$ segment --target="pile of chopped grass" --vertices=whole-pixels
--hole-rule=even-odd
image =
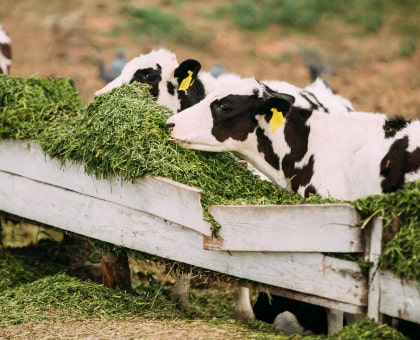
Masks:
[[[23,284],[9,289],[3,290],[0,296],[0,326],[48,319],[51,313],[58,319],[70,315],[74,319],[80,320],[97,317],[123,317],[148,314],[151,318],[175,317],[180,314],[174,305],[161,295],[147,298],[143,295],[130,293],[116,289],[110,289],[95,283],[85,282],[65,274],[60,273],[55,275],[42,278],[30,283]]]
[[[327,337],[327,338],[332,340],[334,339],[338,340],[349,339],[362,339],[369,340],[373,339],[404,340],[407,338],[404,336],[395,329],[385,324],[379,325],[370,319],[366,317],[356,323],[346,326],[336,333]]]
[[[0,296],[2,293],[2,291],[15,286],[21,284],[34,281],[39,278],[39,274],[33,271],[33,268],[9,253],[9,252],[0,245]]]
[[[385,269],[390,269],[399,276],[415,280],[420,282],[420,185],[420,181],[406,183],[403,189],[388,194],[376,195],[354,201],[353,204],[359,211],[366,224],[373,217],[378,215],[382,216],[385,230],[383,234],[387,234],[388,230],[392,228],[396,220],[398,221],[399,229],[389,242],[385,246],[379,260],[381,267]]]
[[[21,324],[60,323],[64,324],[70,320],[125,320],[133,318],[152,320],[171,320],[176,330],[177,321],[190,320],[217,323],[226,326],[231,322],[234,300],[231,293],[218,290],[214,290],[209,294],[194,294],[191,298],[194,311],[188,315],[180,314],[179,310],[170,301],[169,294],[163,295],[160,287],[156,287],[156,283],[148,285],[142,285],[140,290],[128,292],[117,289],[109,289],[97,284],[80,280],[62,273],[35,279],[23,280],[0,290],[0,328],[6,330],[9,326]],[[379,325],[368,318],[364,318],[360,321],[344,328],[334,335],[326,336],[311,336],[298,338],[313,339],[405,339],[401,334],[394,329],[386,325]],[[248,325],[236,322],[234,326],[240,326],[242,331],[252,333],[252,338],[256,337],[277,339],[284,338],[280,335],[274,335],[269,324],[258,321]],[[17,260],[13,259],[13,255],[8,254],[7,250],[3,250],[1,254],[10,264],[3,267],[7,270],[2,272],[3,277],[15,272],[13,267]],[[229,301],[219,302],[224,293]],[[26,274],[22,271],[20,274],[23,279]]]
[[[72,80],[64,78],[41,78],[33,76],[28,78],[18,77],[11,77],[4,75],[0,75],[0,138],[30,139],[34,140],[38,140],[40,134],[56,119],[69,119],[78,115],[85,105],[80,100]]]

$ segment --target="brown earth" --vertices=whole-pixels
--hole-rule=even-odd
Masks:
[[[385,112],[391,115],[402,115],[408,118],[420,118],[420,48],[408,57],[402,58],[398,51],[403,38],[385,25],[378,33],[367,36],[354,35],[351,29],[339,22],[324,22],[311,32],[292,33],[278,27],[270,27],[262,32],[250,32],[238,31],[229,19],[208,19],[207,13],[226,1],[183,1],[176,5],[172,1],[130,0],[115,1],[99,0],[13,0],[0,0],[0,22],[13,39],[13,60],[11,76],[27,76],[31,75],[69,77],[73,79],[83,101],[92,101],[93,93],[104,85],[98,74],[97,59],[103,59],[107,64],[111,61],[119,48],[125,48],[127,60],[155,48],[163,46],[175,51],[179,61],[189,58],[199,59],[206,71],[216,64],[221,64],[229,71],[245,76],[254,76],[261,79],[281,79],[303,87],[309,83],[309,77],[305,62],[307,56],[314,55],[333,67],[335,74],[326,77],[337,91],[352,101],[357,110]],[[103,338],[205,338],[209,337],[232,338],[237,337],[215,325],[202,330],[191,322],[144,320],[140,318],[135,320],[108,322],[102,320],[81,322],[72,320],[40,324],[18,325],[0,331],[0,338]],[[158,7],[183,19],[184,25],[205,39],[204,43],[188,44],[162,37],[158,39],[141,35],[133,38],[125,25],[127,18],[120,10],[122,6],[139,6]],[[117,33],[115,27],[121,28]]]
[[[393,115],[403,115],[410,118],[420,118],[420,75],[418,71],[420,63],[420,48],[408,58],[402,58],[398,51],[404,37],[395,33],[386,24],[380,32],[364,37],[355,34],[353,30],[337,21],[321,23],[317,28],[306,34],[288,32],[278,27],[270,27],[262,32],[250,32],[238,31],[229,19],[207,19],[207,15],[224,1],[193,2],[184,0],[180,5],[171,5],[172,1],[138,1],[74,0],[70,1],[58,0],[17,0],[13,1],[1,0],[0,20],[13,39],[13,62],[11,74],[16,76],[49,75],[69,77],[74,80],[82,99],[87,102],[91,100],[94,92],[105,84],[98,77],[97,61],[99,57],[109,64],[119,48],[124,48],[128,60],[142,53],[147,53],[153,48],[164,46],[176,52],[179,61],[189,58],[195,58],[201,61],[204,69],[209,69],[216,64],[221,64],[229,71],[245,76],[254,76],[261,79],[281,79],[303,87],[309,83],[309,76],[303,60],[311,54],[317,56],[333,67],[336,75],[326,77],[336,90],[351,100],[357,110],[383,112]],[[139,6],[158,7],[183,19],[184,25],[198,36],[207,38],[204,43],[191,45],[163,37],[155,38],[139,35],[133,38],[125,24],[128,18],[119,10],[124,6]],[[120,28],[119,32],[115,33],[114,27]]]

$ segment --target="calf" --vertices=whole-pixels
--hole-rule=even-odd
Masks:
[[[12,52],[11,45],[12,43],[10,38],[6,32],[2,27],[0,24],[0,74],[9,74],[12,61]]]
[[[178,62],[175,54],[168,50],[163,49],[154,50],[147,54],[144,54],[134,58],[127,63],[122,70],[120,75],[101,89],[95,92],[94,98],[126,83],[131,83],[135,81],[149,85],[152,96],[156,98],[157,102],[168,107],[173,110],[177,110],[179,104],[177,96],[172,84],[167,82],[173,72],[178,66]]]
[[[201,101],[209,92],[215,88],[216,80],[210,73],[203,72],[199,73],[202,65],[197,61],[192,59],[188,59],[179,64],[174,53],[165,49],[159,49],[132,59],[123,68],[120,75],[101,89],[95,92],[94,98],[126,83],[139,82],[149,85],[152,96],[156,99],[159,104],[166,106],[175,113],[185,109]]]
[[[232,151],[248,161],[271,180],[281,186],[307,197],[312,194],[346,200],[352,200],[370,195],[397,190],[407,181],[420,179],[420,121],[414,121],[398,124],[392,135],[385,136],[384,130],[390,121],[384,114],[358,113],[326,114],[314,105],[294,106],[294,97],[288,94],[274,92],[264,84],[252,79],[241,80],[235,87],[217,89],[196,105],[168,119],[167,126],[174,141],[190,149],[219,152],[224,151]]]

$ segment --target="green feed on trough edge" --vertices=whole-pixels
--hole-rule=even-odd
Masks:
[[[285,190],[272,183],[261,180],[240,165],[231,153],[211,153],[189,150],[172,143],[165,129],[165,121],[172,113],[166,108],[156,103],[149,93],[147,86],[136,83],[122,86],[102,95],[87,105],[81,102],[71,80],[63,78],[43,78],[33,77],[25,78],[0,76],[0,138],[11,138],[38,141],[47,154],[58,159],[84,163],[86,172],[100,178],[115,176],[127,181],[134,181],[144,175],[165,177],[203,190],[202,201],[206,218],[212,223],[214,228],[218,228],[207,211],[209,206],[220,204],[274,204],[337,203],[341,201],[313,196],[306,199]],[[420,281],[420,181],[406,184],[403,189],[394,193],[374,196],[352,202],[366,220],[377,214],[383,215],[386,227],[398,216],[402,224],[401,229],[386,246],[380,258],[382,267],[391,269],[400,276]]]

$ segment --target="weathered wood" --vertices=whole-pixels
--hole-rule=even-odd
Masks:
[[[300,292],[264,284],[244,280],[240,280],[239,285],[250,288],[259,291],[264,292],[268,292],[273,295],[277,295],[291,299],[305,302],[316,305],[322,306],[327,308],[336,309],[345,312],[353,314],[366,314],[366,306],[355,305],[348,303],[344,303],[338,300],[333,300]]]
[[[377,322],[381,322],[381,316],[379,311],[380,293],[380,284],[379,263],[379,259],[382,249],[382,241],[383,227],[382,220],[380,217],[376,217],[367,225],[365,234],[366,246],[365,255],[366,253],[367,259],[373,264],[369,270],[369,280],[368,303],[367,315]]]
[[[339,310],[333,309],[331,309],[331,308],[327,310],[328,328],[328,335],[331,335],[337,332],[343,327],[343,323],[344,319],[343,312]]]
[[[156,215],[160,217],[183,225],[198,231],[205,235],[211,235],[211,225],[203,219],[202,207],[200,200],[202,191],[198,189],[165,178],[145,176],[134,183],[125,182],[117,178],[112,178],[104,180],[98,180],[86,174],[83,165],[70,162],[61,163],[58,159],[52,159],[43,153],[39,144],[12,140],[1,140],[0,145],[0,170],[36,180],[77,192],[85,195],[99,198],[125,206]]]
[[[380,301],[379,308],[380,312],[384,314],[420,324],[420,283],[403,279],[398,277],[389,271],[381,271],[380,276]]]
[[[181,312],[186,312],[189,304],[190,285],[191,279],[191,272],[181,272],[176,274],[176,282],[171,294],[171,300]]]
[[[251,206],[210,206],[210,212],[214,218],[221,226],[216,237],[204,237],[204,247],[211,250],[262,251],[331,252],[363,252],[362,231],[358,225],[361,219],[354,207],[344,204],[312,205],[308,204],[295,206],[275,206],[271,205]]]
[[[366,305],[366,282],[361,274],[357,263],[334,258],[317,253],[280,253],[207,251],[202,249],[202,234],[191,229],[165,220],[144,212],[91,196],[85,195],[44,183],[0,171],[0,210],[63,229],[125,247],[234,276],[302,292],[357,305]]]
[[[238,289],[238,293],[235,306],[235,319],[238,320],[244,321],[248,323],[251,323],[255,321],[255,316],[251,305],[249,288],[248,287],[240,286]]]

